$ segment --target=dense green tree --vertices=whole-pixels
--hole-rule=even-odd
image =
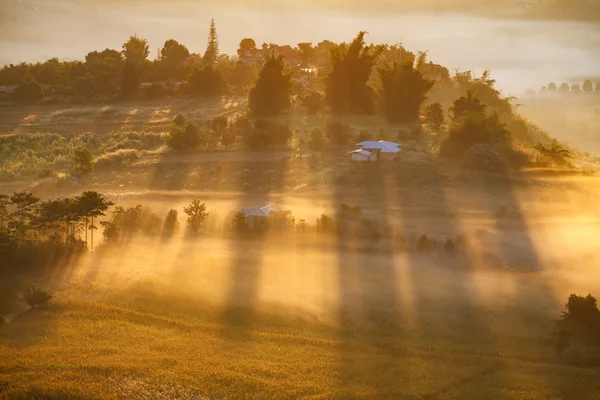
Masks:
[[[313,58],[316,53],[316,49],[313,47],[311,42],[302,42],[304,43],[299,43],[297,44],[300,55],[302,59],[302,67],[305,68],[309,65],[310,62]]]
[[[238,57],[242,57],[247,51],[256,49],[256,42],[251,38],[245,38],[240,41],[239,47],[237,51]]]
[[[79,174],[83,176],[87,176],[93,171],[94,165],[93,157],[89,148],[86,147],[84,148],[75,149],[74,151],[75,171]]]
[[[249,107],[253,114],[260,116],[276,115],[289,108],[290,104],[291,79],[290,75],[284,73],[284,65],[283,58],[268,57],[254,86],[249,93]]]
[[[452,121],[456,121],[460,118],[467,113],[471,113],[484,114],[486,107],[477,96],[474,95],[472,91],[468,91],[466,96],[462,96],[453,102],[453,106],[449,109]]]
[[[226,83],[223,74],[218,70],[214,69],[210,64],[201,69],[197,69],[190,75],[185,83],[183,88],[186,94],[193,96],[208,97],[221,95],[224,91],[226,87]]]
[[[96,228],[94,224],[94,219],[105,215],[106,211],[115,204],[108,200],[104,195],[94,191],[86,191],[75,200],[80,214],[85,218],[85,241],[87,244],[88,230],[90,231],[91,239],[91,248],[94,249],[94,237],[93,233]]]
[[[442,104],[437,102],[431,104],[426,108],[425,115],[428,124],[435,130],[440,130],[445,123],[444,110]]]
[[[331,69],[326,79],[326,99],[327,103],[335,114],[348,113],[372,113],[374,108],[374,92],[367,84],[376,61],[384,48],[380,46],[366,46],[364,39],[366,32],[360,32],[354,40],[347,46],[336,46],[331,51]]]
[[[127,63],[132,64],[136,66],[140,66],[143,62],[147,60],[149,53],[149,48],[148,43],[146,39],[139,38],[134,35],[129,38],[129,40],[122,45],[122,53]]]
[[[207,45],[204,56],[204,61],[209,65],[213,65],[219,57],[219,43],[215,24],[214,19],[211,19]]]
[[[32,78],[27,78],[15,88],[13,94],[15,100],[19,102],[30,104],[40,100],[44,97],[44,91],[42,86]]]
[[[462,157],[471,147],[477,144],[489,144],[493,145],[498,144],[507,144],[509,137],[509,133],[504,124],[500,122],[497,113],[487,117],[484,112],[474,111],[467,111],[460,116],[460,118],[454,120],[449,130],[449,136],[442,144],[440,150],[440,154],[445,157],[454,158]]]
[[[188,227],[193,235],[196,236],[209,214],[206,211],[206,205],[198,200],[193,198],[191,205],[184,208],[184,213],[188,216],[187,223]]]
[[[187,47],[172,39],[170,39],[165,42],[163,47],[160,51],[161,57],[161,62],[165,70],[166,75],[172,78],[179,79],[184,76],[185,68],[185,63],[190,54],[190,53]]]
[[[585,81],[582,87],[582,90],[587,93],[591,93],[594,89],[593,84],[591,80],[585,80]]]
[[[95,96],[97,92],[96,89],[96,82],[92,74],[86,74],[86,75],[78,77],[74,80],[73,85],[75,93],[80,96],[86,99],[89,99]]]
[[[128,62],[125,65],[123,72],[123,76],[121,84],[121,91],[124,97],[128,97],[132,96],[139,90],[141,83],[140,79],[138,75],[137,68],[134,63]]]
[[[412,57],[407,57],[400,63],[395,62],[379,69],[380,85],[380,97],[383,114],[390,123],[410,123],[418,120],[420,113],[421,106],[426,99],[426,95],[433,85],[434,81],[426,79],[420,71],[425,62],[425,53],[422,53],[420,57],[416,60]]]

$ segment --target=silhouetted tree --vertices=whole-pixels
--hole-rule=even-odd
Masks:
[[[127,63],[132,64],[138,66],[148,59],[149,51],[149,47],[146,39],[139,38],[134,35],[129,38],[129,40],[122,45],[122,53]]]
[[[121,86],[121,90],[124,97],[129,97],[135,94],[139,89],[141,83],[137,71],[135,64],[128,61],[125,65],[123,72],[123,76]]]
[[[460,118],[454,120],[449,130],[449,136],[442,144],[440,148],[440,155],[451,158],[458,158],[464,156],[467,151],[473,146],[477,144],[498,144],[505,145],[509,137],[509,133],[504,124],[501,123],[497,115],[486,116],[484,112],[468,111],[462,114]]]
[[[558,90],[560,93],[564,93],[569,92],[570,88],[568,84],[566,83],[562,83],[559,88]]]
[[[383,114],[390,123],[410,123],[415,121],[419,118],[421,106],[426,98],[426,93],[433,87],[434,82],[425,78],[420,70],[424,64],[426,54],[423,52],[417,60],[408,56],[400,63],[395,62],[379,69],[380,87],[380,97]]]
[[[450,115],[452,120],[456,121],[464,115],[470,112],[480,114],[484,114],[486,107],[480,100],[477,96],[474,95],[472,91],[468,91],[467,96],[463,96],[454,101],[453,105],[450,109]]]
[[[299,43],[297,44],[302,60],[302,67],[306,68],[308,66],[309,62],[315,54],[315,50],[310,42],[302,42],[304,43]]]
[[[84,148],[75,149],[73,157],[75,162],[75,171],[79,174],[83,176],[89,175],[93,171],[94,165],[93,157],[89,148],[86,147]]]
[[[249,93],[249,107],[252,113],[260,116],[275,115],[280,113],[290,107],[291,78],[289,74],[284,74],[284,64],[282,56],[278,58],[268,57],[254,86]]]
[[[553,82],[548,85],[548,91],[551,92],[555,92],[557,91],[557,87],[555,83],[554,84]]]
[[[323,97],[320,92],[313,91],[304,96],[302,100],[302,105],[307,108],[307,113],[310,115],[316,115],[321,109],[323,105]]]
[[[600,82],[598,82],[595,87],[595,91],[598,93],[600,93]]]
[[[581,93],[581,89],[579,85],[575,84],[571,86],[571,91],[576,94],[577,94]]]
[[[445,123],[445,119],[443,107],[439,102],[430,104],[426,109],[425,115],[427,122],[432,128],[436,130],[440,130]]]
[[[107,71],[101,71],[98,75],[96,82],[96,90],[99,94],[104,95],[109,95],[114,93],[116,89],[116,85],[114,80],[111,74]]]
[[[196,236],[209,214],[206,211],[206,205],[198,200],[194,198],[190,206],[184,208],[184,212],[188,217],[187,221],[188,227],[194,236]]]
[[[210,27],[209,31],[207,47],[205,52],[204,57],[205,62],[209,65],[213,65],[217,59],[219,55],[219,44],[214,19],[211,19]]]
[[[178,213],[177,210],[171,209],[167,214],[164,223],[162,236],[163,240],[171,238],[179,229]]]
[[[10,199],[11,203],[17,210],[12,214],[19,220],[25,222],[32,218],[34,209],[36,205],[41,199],[29,192],[23,191],[21,192],[14,192]]]
[[[14,99],[19,102],[30,104],[40,100],[44,97],[44,91],[42,86],[32,78],[27,78],[15,88],[13,92]]]
[[[572,159],[571,153],[560,145],[556,139],[554,139],[549,147],[544,146],[542,143],[538,143],[534,148],[538,150],[542,154],[550,159],[551,161],[560,166],[570,166],[570,159]]]
[[[237,51],[238,56],[241,57],[248,51],[251,50],[255,50],[256,48],[256,42],[251,38],[245,38],[240,41],[239,47]]]
[[[582,87],[582,90],[587,93],[591,93],[593,90],[594,89],[593,84],[591,80],[585,80],[585,81]]]
[[[176,124],[172,125],[167,138],[167,145],[177,152],[195,150],[200,144],[200,132],[198,127],[190,121],[184,129]]]
[[[165,41],[163,48],[160,51],[161,57],[161,61],[165,68],[167,76],[177,78],[181,77],[185,70],[185,61],[191,55],[187,47],[172,39]]]
[[[86,191],[76,199],[77,206],[81,214],[85,217],[86,241],[87,244],[87,232],[89,229],[91,236],[91,248],[93,251],[94,245],[94,237],[93,233],[96,228],[94,224],[94,219],[105,215],[105,213],[114,203],[108,200],[104,195],[94,191]]]
[[[353,136],[353,131],[349,126],[335,122],[329,122],[326,127],[326,133],[329,140],[334,146],[343,148],[348,145],[348,143]]]
[[[189,77],[184,86],[184,89],[187,94],[193,96],[208,97],[221,95],[225,89],[226,83],[222,73],[214,68],[210,65],[208,65],[201,69],[196,69]]]
[[[335,46],[331,51],[331,70],[326,79],[326,102],[336,114],[357,112],[362,113],[373,113],[374,92],[367,84],[375,63],[384,48],[380,46],[372,47],[366,46],[364,39],[366,32],[362,31],[357,36],[348,46]]]

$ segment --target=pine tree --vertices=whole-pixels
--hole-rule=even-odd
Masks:
[[[210,65],[214,64],[219,55],[219,47],[218,38],[215,25],[214,19],[211,19],[210,29],[208,37],[208,41],[206,51],[205,50],[204,60]]]

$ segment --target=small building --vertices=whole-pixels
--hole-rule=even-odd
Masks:
[[[250,49],[240,55],[240,60],[248,65],[253,67],[262,65],[264,61],[263,49]]]
[[[277,211],[279,210],[270,205],[269,205],[259,208],[245,208],[240,211],[247,217],[268,217],[271,212],[273,211]]]
[[[351,159],[354,161],[363,162],[371,161],[375,161],[377,160],[377,156],[373,153],[364,149],[356,149],[358,150],[351,151],[349,154],[351,155]]]
[[[401,150],[398,143],[380,140],[381,141],[366,141],[357,143],[357,147],[361,150],[365,150],[374,154],[377,161],[378,160],[393,160]]]

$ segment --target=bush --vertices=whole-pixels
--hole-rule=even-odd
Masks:
[[[476,144],[467,151],[464,157],[464,164],[471,168],[479,170],[496,170],[504,165],[503,161],[495,150],[489,144]]]
[[[500,144],[505,145],[508,140],[509,134],[504,125],[498,119],[497,115],[493,115],[487,118],[483,113],[467,112],[455,121],[454,121],[449,131],[449,136],[442,144],[440,148],[440,155],[450,158],[461,158],[473,146],[477,144]]]
[[[201,69],[196,69],[189,77],[182,87],[186,94],[193,96],[208,97],[221,95],[224,91],[226,87],[226,81],[221,71],[215,70],[212,66],[208,65]]]
[[[29,104],[40,100],[44,97],[44,93],[43,88],[39,83],[33,80],[29,80],[20,84],[14,89],[13,96],[16,101]]]
[[[53,295],[49,294],[49,293],[37,288],[31,286],[31,287],[23,289],[22,294],[24,300],[31,308],[35,308],[39,306],[45,305],[52,299]]]
[[[321,109],[323,105],[323,101],[324,101],[323,97],[319,92],[313,91],[308,94],[304,97],[302,101],[302,105],[307,108],[307,113],[310,115],[316,115]]]
[[[600,352],[600,311],[597,306],[597,301],[592,295],[582,296],[571,294],[565,306],[566,310],[559,319],[556,324],[558,329],[556,333],[556,349],[559,355],[567,358],[569,362],[592,364],[598,365]],[[579,350],[586,349],[585,354],[595,354],[595,356],[588,358],[583,357],[584,353]]]
[[[244,138],[248,147],[253,150],[262,150],[276,148],[286,147],[292,135],[292,133],[288,126],[281,124],[264,120],[257,120],[254,126],[248,134],[244,136]]]
[[[199,128],[193,123],[189,122],[184,131],[178,124],[173,124],[169,132],[167,139],[167,143],[169,147],[178,152],[189,151],[196,149],[201,144],[200,132]]]
[[[425,115],[427,122],[432,129],[436,130],[440,130],[445,122],[444,111],[443,107],[440,103],[436,102],[436,103],[431,104],[426,108]]]
[[[186,125],[187,121],[186,117],[183,114],[179,113],[173,118],[173,123],[179,127],[183,129]]]
[[[95,169],[106,169],[124,166],[130,164],[136,160],[140,157],[140,151],[133,149],[122,149],[105,154],[98,158],[95,163]]]

